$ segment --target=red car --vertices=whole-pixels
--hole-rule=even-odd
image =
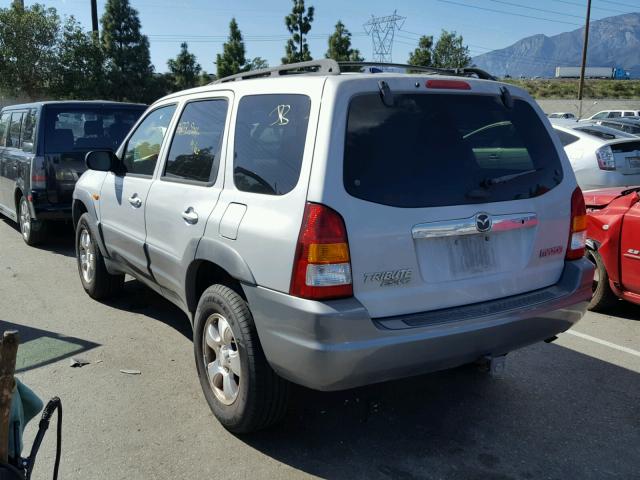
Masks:
[[[585,192],[584,196],[588,214],[587,245],[587,256],[596,266],[593,287],[593,297],[588,308],[595,311],[603,310],[614,305],[620,298],[640,305],[640,187],[616,187]]]

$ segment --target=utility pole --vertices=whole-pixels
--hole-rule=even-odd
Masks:
[[[392,50],[395,33],[395,31],[401,29],[406,18],[398,15],[395,10],[392,16],[376,17],[372,15],[371,19],[363,25],[365,32],[372,37],[373,49],[373,60],[383,63],[392,63]]]
[[[14,0],[13,3],[14,7],[18,8],[22,10],[24,10],[24,0]]]
[[[97,0],[91,0],[91,9],[92,29],[93,33],[96,38],[98,38],[99,34],[98,20],[97,5]]]
[[[590,18],[591,6],[591,0],[587,0],[587,5],[586,22],[585,27],[584,40],[582,56],[581,74],[580,76],[578,93],[579,109],[579,119],[582,115],[582,105],[583,93],[585,77],[585,72],[587,57],[588,46],[589,32]]]

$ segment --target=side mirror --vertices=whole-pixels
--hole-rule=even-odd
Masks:
[[[34,145],[33,142],[23,142],[22,145],[22,150],[27,153],[32,153]]]
[[[119,160],[112,150],[97,150],[88,152],[85,157],[85,162],[88,169],[99,171],[115,171],[119,170]]]

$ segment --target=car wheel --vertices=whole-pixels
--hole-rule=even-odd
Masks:
[[[18,203],[18,221],[21,234],[23,239],[27,245],[33,246],[42,242],[46,228],[46,223],[32,219],[27,200],[25,196],[21,196]]]
[[[93,299],[100,300],[106,299],[112,296],[122,288],[124,281],[124,274],[120,274],[112,275],[107,271],[102,254],[94,238],[89,225],[89,217],[86,212],[79,219],[76,230],[76,253],[78,269],[80,277],[84,289]]]
[[[604,311],[616,305],[619,299],[611,289],[609,282],[609,278],[603,260],[597,251],[587,250],[586,256],[595,266],[594,278],[592,286],[593,295],[591,301],[588,306],[588,309],[594,311]]]
[[[258,338],[253,318],[247,303],[237,292],[223,285],[214,285],[205,290],[200,299],[195,316],[194,329],[194,354],[199,378],[206,399],[215,416],[225,428],[234,433],[246,433],[263,429],[280,421],[285,416],[288,400],[289,384],[272,370],[266,359]]]

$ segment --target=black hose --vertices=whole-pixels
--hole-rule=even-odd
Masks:
[[[42,417],[39,424],[39,428],[27,461],[28,463],[26,474],[26,480],[30,479],[37,455],[45,433],[49,426],[50,420],[56,409],[58,410],[57,423],[57,436],[56,455],[54,467],[53,480],[57,480],[61,454],[62,428],[62,406],[61,401],[58,397],[54,397],[47,404],[43,411]]]

